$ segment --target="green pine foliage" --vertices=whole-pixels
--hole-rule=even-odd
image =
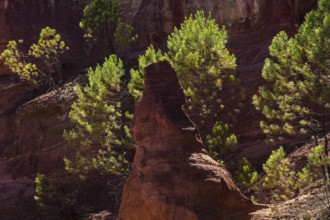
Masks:
[[[137,98],[142,94],[143,86],[142,82],[143,74],[143,68],[150,63],[166,59],[170,62],[177,73],[181,85],[182,85],[187,101],[186,111],[194,111],[204,116],[210,115],[212,119],[217,117],[217,110],[223,108],[219,93],[222,89],[223,83],[226,79],[233,80],[235,79],[234,75],[236,67],[236,57],[228,51],[226,47],[227,39],[227,33],[224,27],[220,29],[215,21],[211,16],[205,17],[204,12],[200,11],[185,20],[179,29],[176,28],[168,38],[167,44],[168,48],[168,53],[162,54],[160,50],[156,51],[152,46],[147,49],[146,54],[140,57],[138,70],[131,71],[132,81],[130,88],[131,93]],[[214,125],[214,121],[211,120],[209,123]]]
[[[76,156],[73,160],[65,159],[66,166],[69,171],[83,174],[92,170],[96,170],[102,173],[116,173],[121,174],[126,173],[129,169],[129,164],[125,158],[126,152],[132,147],[131,136],[128,128],[124,121],[125,115],[122,110],[121,101],[124,95],[122,82],[121,79],[124,74],[123,62],[114,55],[111,55],[102,65],[98,65],[95,70],[90,69],[88,73],[88,84],[83,88],[77,86],[76,91],[78,99],[73,104],[69,116],[74,125],[73,129],[64,133],[64,136],[71,146],[76,148]]]
[[[34,198],[41,210],[42,214],[48,219],[62,219],[65,217],[72,218],[76,217],[77,213],[75,208],[77,201],[72,195],[77,191],[77,185],[78,181],[73,178],[68,178],[68,176],[60,178],[56,180],[51,180],[47,178],[44,174],[37,174],[35,179],[36,187],[36,194]]]
[[[46,188],[45,190],[45,185],[49,184],[48,183],[48,180],[46,176],[43,174],[37,174],[36,179],[35,177],[36,189],[36,196],[35,194],[34,198],[39,206],[43,208],[45,205],[40,201],[42,201],[44,196],[48,194]]]
[[[269,88],[263,86],[259,88],[259,94],[253,97],[253,103],[257,110],[261,111],[265,116],[265,120],[260,123],[264,133],[270,136],[283,137],[286,135],[295,135],[300,133],[313,135],[317,143],[317,137],[321,134],[326,136],[326,130],[324,118],[329,114],[330,102],[330,88],[327,81],[330,73],[329,68],[330,52],[330,19],[329,15],[330,7],[328,1],[321,0],[319,3],[319,9],[313,11],[306,15],[306,19],[294,37],[288,38],[287,33],[281,32],[274,38],[270,49],[270,53],[273,59],[266,59],[262,74],[263,78],[273,85]]]
[[[324,171],[323,167],[328,164],[330,164],[330,157],[324,154],[324,146],[317,146],[312,148],[307,160],[307,164],[299,171],[293,171],[291,167],[291,160],[287,158],[285,153],[283,147],[281,147],[277,150],[272,151],[272,153],[267,161],[263,164],[263,168],[266,174],[262,181],[263,187],[267,189],[272,193],[272,197],[273,201],[281,201],[291,199],[302,189],[317,180],[322,176]],[[328,185],[325,183],[325,188],[327,189]]]
[[[18,75],[21,79],[36,84],[43,82],[50,83],[54,85],[61,83],[62,79],[61,70],[61,65],[60,56],[69,49],[65,44],[65,42],[61,40],[61,36],[53,29],[47,26],[41,30],[40,35],[38,42],[32,45],[29,49],[27,53],[23,52],[20,48],[23,43],[23,40],[14,41],[9,41],[5,50],[1,54],[0,58],[4,60],[4,64],[14,73]]]
[[[309,111],[308,107],[303,104],[302,93],[306,94],[306,89],[302,82],[298,80],[298,76],[294,68],[300,67],[297,62],[300,58],[300,54],[299,48],[293,39],[289,40],[287,36],[284,32],[280,32],[273,40],[272,44],[270,47],[270,54],[278,59],[275,61],[266,58],[262,73],[262,77],[266,80],[273,83],[273,87],[270,89],[264,86],[259,88],[259,95],[255,95],[253,98],[253,103],[256,107],[256,109],[261,111],[265,117],[267,119],[259,123],[264,133],[270,136],[274,136],[283,137],[284,134],[294,135],[299,132],[303,133],[307,133],[307,128],[311,125],[308,119]],[[292,59],[288,59],[289,56]]]
[[[86,35],[92,36],[93,35],[104,35],[111,36],[113,31],[115,30],[116,25],[120,19],[120,8],[119,4],[111,0],[93,0],[90,4],[86,5],[83,11],[83,18],[79,24],[81,28],[85,31]]]
[[[230,133],[228,124],[225,124],[220,122],[216,122],[210,134],[206,135],[206,139],[208,147],[208,152],[211,157],[215,160],[223,164],[222,159],[223,157],[229,153],[236,151],[237,149],[238,142],[236,137],[234,134]]]
[[[330,2],[326,0],[320,0],[318,3],[318,9],[311,12],[306,15],[305,20],[294,37],[289,38],[285,32],[280,32],[274,39],[269,49],[272,59],[266,59],[262,72],[262,77],[271,84],[270,88],[263,86],[259,88],[259,94],[253,97],[253,103],[257,110],[261,111],[266,118],[260,122],[260,126],[265,134],[272,140],[276,137],[283,138],[287,136],[294,136],[298,134],[304,134],[308,135],[314,139],[315,146],[319,145],[319,138],[323,136],[324,142],[324,155],[328,155],[329,150],[327,134],[328,130],[327,122],[330,114],[330,88],[329,84],[330,70],[329,66],[330,60]],[[330,165],[323,165],[323,172],[326,180],[330,180]]]
[[[89,4],[85,6],[83,13],[83,18],[80,23],[80,27],[84,30],[85,34],[85,38],[95,40],[106,45],[105,50],[107,52],[114,53],[126,62],[127,62],[131,59],[129,52],[130,48],[137,38],[137,35],[134,35],[134,30],[133,26],[129,24],[122,21],[120,10],[120,5],[116,1],[110,0],[92,0]]]
[[[203,116],[206,123],[213,125],[222,103],[221,99],[219,95],[223,87],[223,82],[227,79],[234,80],[234,75],[236,67],[236,57],[228,51],[226,47],[227,39],[227,33],[224,27],[220,29],[218,25],[211,16],[205,17],[204,12],[200,11],[184,20],[179,29],[175,28],[174,32],[169,35],[167,44],[168,48],[167,56],[178,75],[178,78],[185,94],[187,102],[186,111],[191,113],[196,112]]]
[[[320,145],[320,146],[313,147],[311,150],[311,152],[308,157],[308,166],[310,170],[315,176],[313,176],[314,179],[317,178],[320,173],[322,165],[330,163],[330,157],[326,155],[324,155],[324,146]]]
[[[324,146],[317,146],[312,148],[308,156],[307,163],[300,171],[294,171],[291,167],[291,159],[287,157],[282,146],[278,150],[274,150],[268,159],[263,165],[263,170],[265,171],[265,175],[262,179],[262,186],[272,194],[272,202],[284,201],[292,198],[297,195],[300,190],[309,185],[323,176],[324,178],[324,171],[323,167],[328,164],[330,164],[330,157],[324,154]],[[242,162],[244,169],[239,169],[235,176],[238,186],[243,187],[250,187],[249,184],[240,185],[243,179],[246,183],[243,173],[248,173],[246,180],[253,180],[250,165],[247,160]],[[325,189],[328,190],[328,186],[325,182]]]
[[[144,81],[143,77],[144,75],[145,67],[153,63],[157,63],[157,62],[165,60],[165,58],[161,51],[158,49],[157,51],[152,45],[147,48],[147,49],[144,54],[139,56],[138,61],[138,68],[136,69],[132,69],[130,70],[131,78],[130,82],[128,83],[128,87],[130,94],[134,97],[135,101],[139,101],[137,100],[142,96],[144,85]]]
[[[235,180],[239,188],[240,186],[241,190],[242,188],[246,188],[245,189],[250,187],[257,182],[257,181],[259,177],[258,173],[255,168],[252,165],[247,158],[243,157],[238,162],[238,168],[236,172],[235,173]]]
[[[264,165],[263,163],[263,168],[266,174],[263,180],[263,187],[272,191],[272,196],[275,201],[287,200],[293,198],[298,191],[297,178],[296,172],[292,171],[290,164],[290,159],[286,157],[283,147],[281,147],[277,150],[274,150],[268,159]]]
[[[143,89],[143,79],[144,69],[148,64],[164,60],[169,61],[177,73],[179,81],[186,97],[186,105],[184,109],[189,116],[195,121],[199,121],[211,131],[210,133],[202,136],[202,139],[209,144],[209,153],[215,160],[220,161],[223,156],[227,152],[233,151],[237,146],[237,137],[229,132],[229,125],[221,122],[219,113],[223,110],[224,106],[220,96],[224,82],[235,81],[234,75],[236,67],[236,60],[234,55],[230,54],[226,47],[227,39],[227,33],[224,27],[220,28],[211,16],[205,17],[204,12],[200,11],[185,20],[179,29],[176,28],[173,33],[169,35],[167,43],[168,49],[168,53],[164,53],[150,46],[147,50],[145,54],[139,57],[139,66],[137,70],[131,69],[131,80],[128,86],[131,94],[138,100],[141,97]]]
[[[21,79],[29,81],[36,83],[36,82],[33,78],[39,75],[36,64],[29,62],[23,58],[26,56],[18,48],[19,45],[23,43],[24,42],[21,40],[17,41],[10,41],[8,42],[6,50],[3,51],[0,58],[4,60],[4,64],[14,73],[20,76]]]
[[[117,29],[119,23],[121,19],[120,12],[120,5],[116,2],[112,0],[93,0],[87,5],[85,7],[83,11],[83,18],[80,23],[80,27],[84,30],[86,38],[91,38],[96,39],[101,42],[107,44],[107,48],[112,54],[115,50],[115,46],[119,46],[114,44],[115,38],[115,33],[119,34],[119,32],[130,32],[131,27],[120,25],[120,29]],[[127,36],[127,38],[131,39],[131,36]],[[123,31],[123,29],[124,28],[127,30]]]
[[[131,59],[130,58],[130,54],[129,52],[132,45],[136,40],[138,36],[134,34],[134,29],[132,25],[119,21],[116,27],[114,34],[114,49],[117,55],[118,56],[127,60]]]
[[[220,121],[220,114],[224,107],[220,96],[225,81],[235,81],[236,57],[229,52],[226,46],[228,36],[224,27],[220,28],[210,14],[206,18],[202,10],[184,20],[179,29],[175,28],[174,32],[169,35],[167,44],[168,48],[167,58],[171,63],[177,73],[179,81],[183,89],[186,99],[185,112],[194,120],[200,121],[201,125],[212,128],[211,132],[202,138],[208,145],[208,150],[212,158],[219,161],[228,153],[237,149],[237,139],[235,135],[230,133],[228,124],[224,123]]]
[[[119,205],[122,185],[125,180],[130,169],[130,164],[127,159],[130,155],[133,145],[129,127],[130,115],[124,112],[121,102],[124,97],[126,92],[123,88],[123,83],[122,78],[124,74],[123,63],[117,56],[111,55],[102,65],[98,65],[95,69],[90,69],[88,73],[88,84],[83,87],[77,86],[75,87],[77,99],[72,105],[69,117],[73,123],[73,129],[64,132],[64,136],[71,147],[73,147],[75,154],[73,158],[64,158],[66,169],[63,176],[56,176],[50,180],[43,174],[36,176],[36,194],[35,199],[40,207],[42,208],[47,219],[68,219],[81,218],[81,214],[87,212],[100,211],[100,207],[112,209],[110,211],[117,212]],[[98,200],[88,200],[93,196],[97,196]]]
[[[327,164],[330,164],[330,157],[325,155],[324,154],[324,146],[320,145],[321,146],[312,147],[311,152],[308,156],[307,162],[306,166],[302,169],[302,171],[298,173],[299,178],[299,182],[300,180],[302,186],[306,185],[309,183],[313,182],[321,177],[323,172],[322,167]]]

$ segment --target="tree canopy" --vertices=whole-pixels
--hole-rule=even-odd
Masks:
[[[34,44],[29,48],[28,52],[23,52],[20,47],[23,43],[23,40],[19,40],[17,41],[13,40],[8,42],[7,47],[2,53],[0,57],[4,60],[4,64],[14,73],[18,75],[22,80],[25,80],[34,84],[45,82],[55,84],[62,82],[61,67],[60,56],[69,49],[61,39],[60,33],[59,35],[56,30],[47,26],[41,30],[40,35],[38,42]]]
[[[73,129],[63,134],[68,141],[70,145],[76,148],[76,158],[72,161],[66,159],[66,163],[68,170],[84,173],[94,169],[101,172],[120,173],[124,173],[129,170],[129,165],[125,158],[125,153],[131,146],[129,129],[124,122],[125,115],[122,110],[121,101],[123,97],[123,85],[121,79],[124,75],[123,62],[114,55],[111,55],[102,65],[98,65],[95,70],[90,69],[88,73],[88,83],[83,89],[79,86],[76,87],[77,99],[73,104],[69,116],[74,125]]]
[[[97,36],[97,37],[106,39],[111,51],[114,52],[113,43],[113,34],[117,25],[120,20],[120,8],[119,4],[111,0],[94,0],[86,6],[83,11],[83,18],[80,23],[80,27],[84,30],[87,37]]]
[[[330,16],[329,18],[330,5],[328,1],[321,0],[319,3],[319,9],[313,11],[306,15],[306,19],[299,29],[297,34],[290,39],[285,32],[281,32],[274,38],[270,48],[270,53],[273,58],[266,59],[262,72],[262,77],[270,83],[270,87],[263,86],[259,88],[259,94],[253,97],[253,103],[257,109],[262,112],[266,119],[259,123],[265,134],[272,136],[294,135],[300,133],[313,135],[317,143],[318,135],[326,135],[327,127],[323,117],[328,117],[330,105],[330,91],[329,76],[330,72],[329,67],[330,57],[329,53],[330,49]]]
[[[265,60],[265,64],[262,71],[262,76],[270,85],[259,87],[259,93],[253,97],[253,103],[257,110],[261,111],[264,116],[264,120],[260,122],[260,126],[264,133],[272,140],[276,137],[283,138],[300,134],[304,134],[313,138],[316,146],[320,144],[318,139],[323,138],[324,142],[324,157],[328,156],[329,148],[327,134],[329,129],[330,101],[330,11],[330,2],[326,0],[320,0],[318,3],[318,9],[314,10],[307,14],[303,23],[295,36],[289,38],[285,32],[281,32],[274,38],[270,47],[270,53],[272,57]],[[324,177],[327,183],[330,177],[330,164],[324,164],[323,169]]]
[[[223,88],[223,83],[235,80],[236,59],[234,55],[230,53],[226,47],[227,39],[227,33],[224,27],[220,28],[210,14],[206,17],[201,10],[195,14],[185,19],[180,28],[176,28],[168,37],[167,44],[168,52],[164,53],[151,46],[146,50],[145,54],[139,57],[139,66],[137,70],[131,69],[131,80],[129,84],[129,89],[136,100],[142,95],[144,67],[151,63],[163,60],[168,60],[178,74],[178,78],[186,97],[186,104],[183,108],[189,116],[196,122],[196,120],[208,128],[210,132],[206,135],[202,135],[202,139],[208,144],[210,154],[214,159],[218,160],[227,152],[234,150],[237,143],[236,135],[230,133],[228,124],[221,122],[220,113],[224,107],[221,98],[221,92]]]
[[[179,81],[183,88],[187,102],[187,111],[195,111],[204,116],[205,120],[207,120],[205,116],[211,116],[211,121],[216,118],[218,112],[222,102],[219,93],[222,89],[223,83],[225,79],[234,79],[236,64],[236,59],[234,55],[229,52],[226,46],[228,36],[224,27],[220,28],[214,19],[212,19],[210,13],[207,18],[201,10],[195,14],[184,20],[179,29],[175,28],[173,32],[169,35],[167,43],[168,49],[167,56],[178,75]]]

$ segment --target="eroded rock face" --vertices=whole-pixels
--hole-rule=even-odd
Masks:
[[[184,96],[175,72],[168,62],[160,62],[146,68],[144,93],[142,98],[136,107],[133,122],[133,134],[137,147],[134,163],[134,169],[124,189],[122,202],[118,219],[127,220],[136,220],[140,219],[149,220],[167,220],[171,219],[184,220],[201,219],[205,220],[230,219],[250,219],[248,214],[258,208],[250,201],[242,196],[235,185],[229,172],[208,156],[203,148],[202,143],[197,140],[198,132],[193,124],[182,111],[181,107],[184,103]]]
[[[25,90],[20,86],[15,86],[13,81],[13,86],[6,89],[0,90],[5,93],[9,92],[18,96],[9,101],[5,102],[5,97],[0,97],[1,101],[9,105],[0,107],[0,219],[20,220],[21,219],[42,219],[38,208],[33,198],[35,194],[35,186],[34,179],[37,173],[44,173],[50,177],[57,169],[63,169],[63,156],[71,153],[63,137],[63,130],[71,127],[72,125],[67,116],[70,106],[75,97],[73,91],[68,91],[68,96],[60,97],[54,90],[28,102],[25,100],[34,96]],[[20,103],[17,107],[17,102]]]
[[[4,67],[0,59],[0,189],[0,219],[36,219],[40,218],[33,196],[35,192],[35,186],[34,179],[37,172],[51,175],[59,168],[63,168],[63,157],[68,151],[67,145],[63,138],[63,130],[72,126],[67,116],[70,104],[75,97],[65,100],[59,101],[52,92],[43,95],[38,91],[34,90],[31,86],[21,81]],[[24,48],[37,41],[41,29],[47,25],[57,30],[71,50],[64,56],[63,64],[72,63],[70,71],[79,63],[79,69],[82,65],[89,65],[84,60],[85,46],[82,31],[78,25],[82,15],[82,6],[75,0],[1,0],[0,4],[0,54],[9,40],[24,39]],[[65,72],[64,77],[68,77]]]
[[[198,0],[142,0],[134,1],[134,4],[127,4],[130,0],[116,0],[120,3],[130,8],[130,19],[133,23],[139,35],[139,43],[146,44],[152,43],[157,45],[165,42],[167,34],[172,33],[174,26],[178,27],[185,17],[199,10],[212,13],[212,17],[214,17],[219,24],[242,31],[242,25],[244,31],[251,31],[251,29],[257,29],[276,24],[281,22],[295,24],[299,23],[300,16],[305,14],[315,3],[315,0],[310,1],[296,0],[206,0],[202,1]]]

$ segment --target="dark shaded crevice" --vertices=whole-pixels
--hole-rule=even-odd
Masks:
[[[185,17],[184,11],[183,4],[181,0],[169,0],[169,3],[170,9],[172,13],[173,25],[178,28],[183,21]]]

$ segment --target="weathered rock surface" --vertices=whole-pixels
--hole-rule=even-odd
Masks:
[[[33,198],[35,194],[35,186],[34,179],[37,173],[44,173],[51,176],[56,170],[63,167],[63,156],[68,155],[70,151],[66,143],[62,137],[64,129],[70,128],[71,124],[67,117],[67,113],[75,96],[72,90],[72,86],[65,86],[60,95],[54,91],[47,93],[27,102],[28,97],[33,95],[22,88],[15,90],[16,98],[7,104],[13,104],[10,109],[5,109],[9,106],[1,106],[0,121],[0,219],[12,220],[31,219],[35,220],[41,218]],[[9,90],[16,88],[14,85],[3,92],[15,92]],[[1,100],[5,103],[4,97],[0,96]]]
[[[38,172],[51,174],[57,169],[63,167],[63,157],[68,151],[67,146],[63,138],[63,130],[71,126],[67,114],[74,96],[67,99],[62,97],[62,101],[54,92],[42,94],[21,81],[4,68],[0,59],[0,190],[0,219],[39,219],[33,196],[35,192],[34,178]],[[71,50],[64,56],[63,63],[66,67],[64,77],[69,78],[83,66],[88,65],[85,54],[86,46],[83,37],[83,33],[78,24],[82,15],[82,6],[79,1],[71,0],[2,0],[0,4],[0,54],[9,40],[24,39],[23,48],[29,46],[37,40],[41,29],[47,25],[57,30]]]
[[[161,62],[147,67],[144,80],[145,86],[142,98],[138,103],[135,110],[133,122],[133,134],[137,147],[134,163],[134,169],[124,189],[122,202],[118,219],[127,220],[136,220],[140,219],[149,220],[168,220],[173,219],[184,220],[204,219],[202,220],[238,219],[243,220],[251,217],[247,214],[259,208],[250,201],[242,196],[235,185],[229,172],[208,156],[201,143],[197,140],[198,132],[193,124],[182,111],[181,107],[184,103],[184,96],[174,71],[168,62]]]
[[[152,43],[157,44],[165,43],[166,35],[172,32],[173,28],[181,23],[185,17],[199,10],[203,10],[207,12],[211,12],[216,21],[220,24],[240,31],[244,30],[249,32],[253,29],[257,29],[280,23],[287,23],[294,24],[299,23],[299,18],[314,5],[316,1],[292,0],[206,0],[202,1],[196,0],[136,0],[133,5],[131,0],[117,0],[117,1],[130,8],[130,18],[137,30],[139,35],[139,41],[144,44]]]

